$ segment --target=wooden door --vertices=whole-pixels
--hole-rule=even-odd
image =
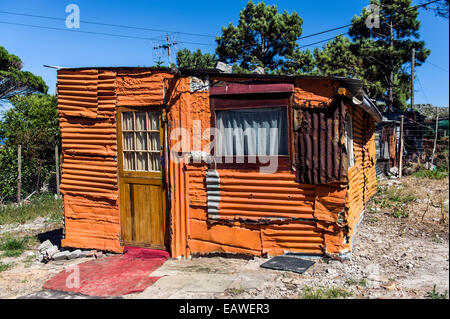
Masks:
[[[121,245],[128,246],[146,247],[158,249],[167,249],[167,240],[166,192],[164,180],[164,136],[161,121],[161,110],[156,108],[118,108],[118,122],[119,178],[121,225]]]

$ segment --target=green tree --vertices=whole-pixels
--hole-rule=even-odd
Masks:
[[[3,143],[3,147],[0,150],[0,175],[2,179],[0,183],[0,201],[5,201],[14,200],[16,191],[17,165],[17,146],[22,144],[22,150],[23,192],[25,196],[35,190],[39,190],[43,182],[50,182],[51,173],[54,168],[54,151],[55,145],[60,145],[61,136],[59,126],[59,120],[57,106],[57,97],[50,95],[33,94],[25,96],[17,96],[10,99],[13,106],[10,110],[5,111],[0,121],[0,139]]]
[[[355,55],[362,59],[362,67],[370,96],[380,101],[386,102],[389,108],[396,107],[403,109],[407,107],[406,101],[410,98],[410,75],[406,68],[411,60],[412,49],[416,49],[416,65],[420,66],[430,54],[430,50],[426,49],[424,41],[419,41],[419,35],[420,23],[417,19],[418,15],[418,7],[411,5],[411,0],[371,0],[370,4],[374,4],[380,7],[380,28],[367,28],[366,21],[373,12],[363,9],[361,15],[353,18],[349,34],[354,41],[351,49]]]
[[[297,75],[312,75],[316,73],[316,61],[314,56],[310,50],[302,51],[300,49],[296,48],[293,53],[286,56],[286,60],[281,67],[280,72],[274,72],[280,74]]]
[[[337,76],[357,78],[363,79],[364,75],[362,67],[362,60],[352,52],[352,42],[345,36],[341,35],[328,42],[324,45],[322,51],[316,48],[314,51],[314,57],[317,67],[317,74],[327,76]]]
[[[231,23],[226,27],[222,27],[222,36],[215,39],[218,45],[216,51],[219,60],[231,64],[237,63],[243,69],[250,70],[259,66],[264,68],[269,71],[273,71],[284,65],[287,56],[293,54],[297,45],[296,41],[302,35],[302,25],[303,21],[295,11],[291,14],[285,11],[283,14],[278,13],[276,5],[267,6],[262,2],[255,4],[250,0],[244,9],[240,12],[239,22],[236,27]]]
[[[21,60],[16,56],[8,52],[4,47],[0,46],[0,100],[4,99],[8,99],[14,96],[36,92],[47,93],[48,87],[42,78],[27,71],[22,71],[23,65]]]
[[[217,64],[217,58],[215,55],[206,53],[204,55],[199,48],[197,51],[192,52],[188,49],[184,49],[177,52],[177,66],[180,68],[199,68],[204,69],[215,68]]]

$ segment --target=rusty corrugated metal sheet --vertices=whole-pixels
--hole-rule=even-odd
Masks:
[[[300,223],[292,223],[281,225],[272,225],[269,227],[263,227],[262,231],[263,251],[271,255],[277,255],[285,253],[286,251],[293,252],[297,252],[315,254],[322,254],[324,250],[324,234],[320,232],[314,222],[304,222]]]
[[[119,242],[120,216],[118,205],[117,165],[117,144],[115,114],[116,98],[115,73],[110,71],[88,70],[59,70],[58,75],[58,106],[60,117],[60,124],[62,139],[62,173],[60,189],[64,196],[65,218],[65,237],[62,244],[67,247],[92,248],[117,252],[122,252]]]
[[[99,70],[84,70],[80,71],[68,70],[59,70],[57,77],[58,107],[60,113],[62,117],[72,117],[95,118],[97,117],[98,104],[98,90]]]
[[[258,171],[251,171],[247,172],[237,170],[219,169],[220,183],[220,194],[219,215],[221,219],[265,221],[276,220],[295,220],[301,219],[314,220],[315,185],[300,185],[296,183],[294,174],[287,172],[278,172],[274,174],[262,174]]]
[[[299,108],[296,112],[296,129],[294,132],[296,165],[296,182],[303,184],[315,184],[346,183],[348,180],[347,172],[348,162],[345,146],[345,127],[344,123],[346,111],[346,105],[342,102],[337,102],[337,104],[332,105],[328,108]]]

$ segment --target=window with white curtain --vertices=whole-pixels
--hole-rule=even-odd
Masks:
[[[154,111],[144,112],[122,112],[123,155],[123,160],[124,170],[128,171],[161,172],[160,163],[161,159],[160,132],[159,113]]]
[[[216,126],[220,134],[220,138],[216,139],[215,154],[219,156],[229,157],[244,156],[271,156],[288,155],[288,138],[287,115],[285,107],[277,107],[273,108],[262,108],[230,110],[216,110]]]

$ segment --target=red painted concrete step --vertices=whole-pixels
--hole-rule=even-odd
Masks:
[[[63,271],[43,284],[46,289],[79,293],[90,296],[103,297],[111,297],[124,295],[143,291],[157,281],[161,277],[151,277],[150,274],[157,269],[169,258],[169,254],[164,251],[155,250],[130,247],[126,247],[124,255],[111,256],[68,267]]]

